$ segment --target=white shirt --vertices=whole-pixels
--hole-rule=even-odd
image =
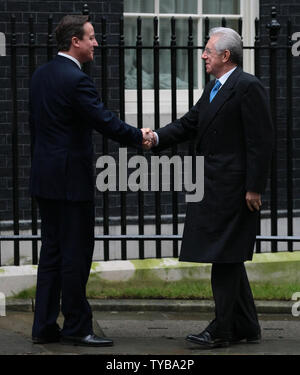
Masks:
[[[236,65],[235,67],[223,75],[219,78],[218,77],[218,81],[220,81],[221,85],[219,89],[224,85],[226,81],[233,72],[237,67]]]
[[[69,55],[62,52],[58,52],[58,55],[68,58],[77,64],[77,65],[81,70],[81,65],[79,61],[75,58],[74,57]]]

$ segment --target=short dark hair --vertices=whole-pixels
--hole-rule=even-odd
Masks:
[[[89,15],[65,15],[59,23],[55,30],[57,45],[59,51],[66,51],[70,50],[72,37],[77,37],[82,40],[83,39],[84,31],[83,27],[86,22],[89,22]]]

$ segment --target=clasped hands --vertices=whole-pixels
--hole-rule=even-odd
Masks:
[[[142,147],[147,150],[149,150],[154,146],[156,145],[157,141],[157,139],[153,131],[149,128],[143,128],[141,129],[143,136]]]

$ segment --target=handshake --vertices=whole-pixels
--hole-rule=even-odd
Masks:
[[[149,128],[143,128],[141,129],[143,136],[142,147],[147,150],[149,150],[154,146],[157,144],[157,135]]]

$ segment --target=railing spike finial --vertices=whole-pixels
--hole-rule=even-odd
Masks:
[[[277,44],[278,35],[281,27],[280,23],[277,20],[277,10],[275,6],[272,6],[271,11],[271,15],[272,19],[270,24],[269,22],[266,26],[269,30],[270,44],[273,45]]]
[[[86,4],[83,4],[82,11],[82,15],[86,15],[89,16],[88,19],[90,22],[90,17],[88,4],[84,3]]]

